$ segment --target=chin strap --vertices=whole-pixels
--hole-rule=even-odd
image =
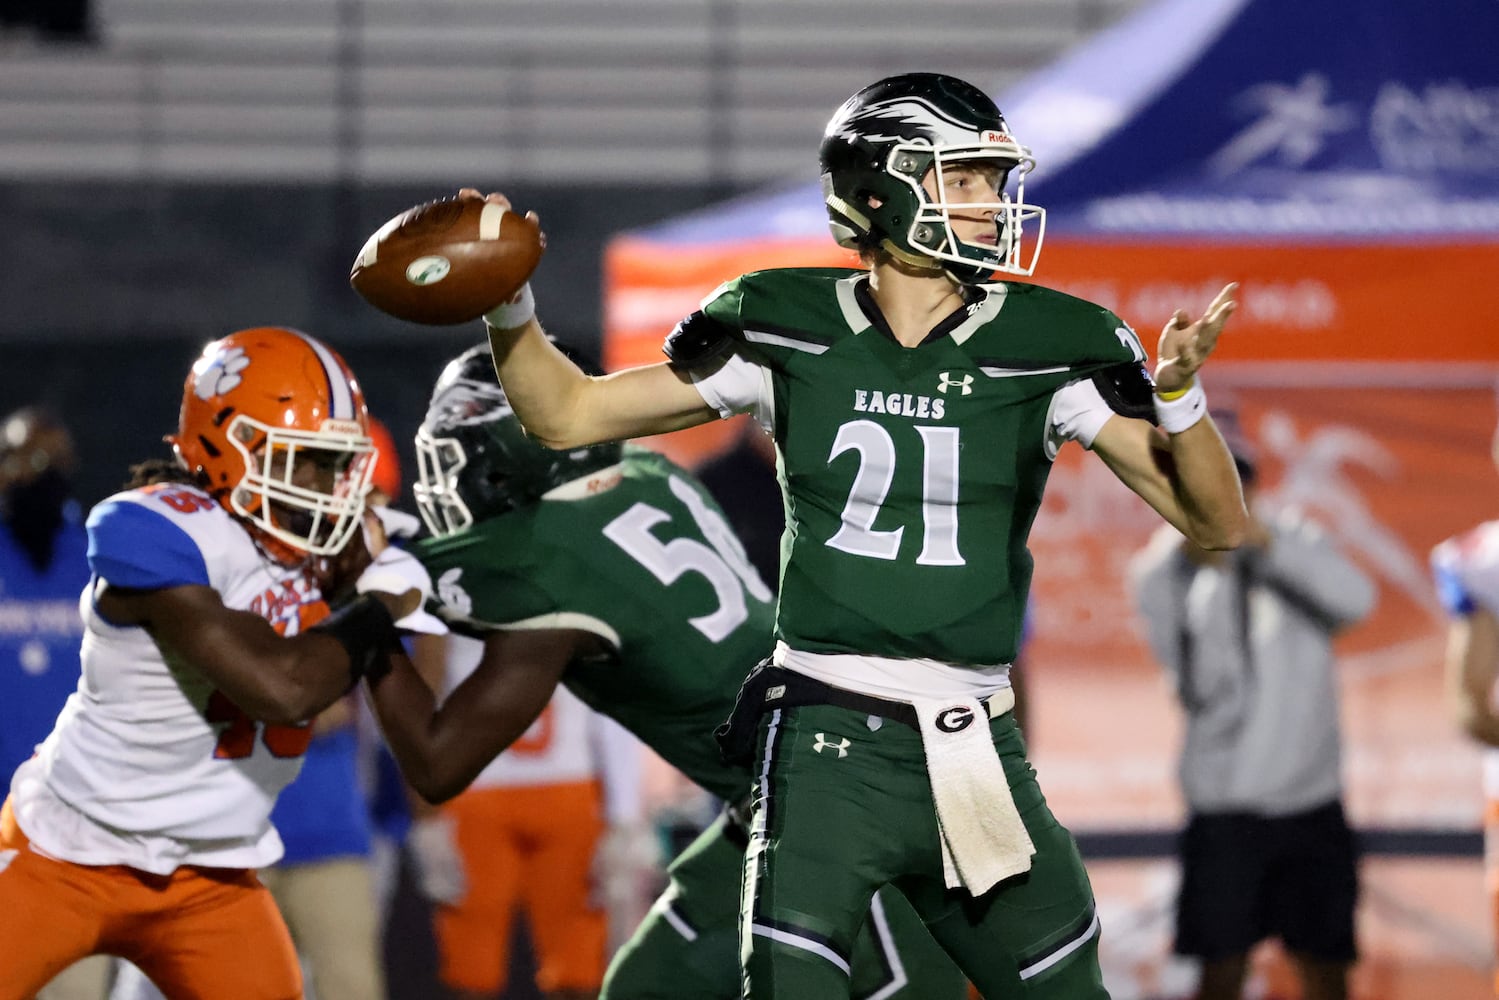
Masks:
[[[898,246],[888,237],[884,237],[880,243],[881,249],[896,261],[906,266],[925,271],[945,271],[946,269],[938,259],[924,254],[914,253]]]

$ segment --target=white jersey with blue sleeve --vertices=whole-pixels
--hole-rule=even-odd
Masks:
[[[1439,598],[1449,614],[1459,616],[1470,614],[1478,608],[1499,615],[1499,521],[1490,521],[1434,546],[1431,561]]]
[[[79,604],[84,621],[81,680],[37,754],[17,771],[12,786],[17,821],[32,842],[48,854],[81,864],[121,864],[165,875],[183,864],[247,869],[275,862],[283,849],[269,816],[276,796],[297,774],[311,733],[310,726],[272,726],[252,721],[204,676],[157,645],[143,627],[114,625],[98,612],[93,597],[103,588],[162,589],[190,585],[212,586],[227,607],[259,614],[288,636],[328,613],[315,582],[304,567],[284,567],[262,553],[247,530],[208,494],[184,484],[160,484],[117,494],[95,507],[87,522],[92,579]]]
[[[1499,521],[1489,521],[1439,544],[1432,550],[1431,563],[1439,598],[1445,610],[1453,617],[1464,617],[1480,610],[1499,616]],[[1484,755],[1484,785],[1487,798],[1499,801],[1499,748],[1487,748]],[[1499,697],[1499,692],[1493,692],[1490,700]]]

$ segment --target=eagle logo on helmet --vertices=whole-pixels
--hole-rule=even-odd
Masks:
[[[972,142],[976,126],[971,122],[964,122],[946,113],[930,102],[918,97],[906,97],[871,105],[852,114],[835,129],[847,139],[878,143],[925,139],[935,144],[962,145]]]
[[[205,401],[230,392],[241,384],[243,378],[241,374],[250,364],[250,359],[242,347],[234,346],[220,352],[200,371],[195,372],[194,393],[198,398]]]
[[[476,522],[536,503],[553,489],[620,462],[623,446],[616,441],[561,451],[546,448],[526,432],[495,376],[488,344],[480,344],[450,361],[436,382],[428,412],[415,438],[419,480],[412,488],[419,512],[433,535],[439,538],[465,530]],[[584,370],[594,367],[584,358]],[[559,344],[565,354],[572,350]]]
[[[465,378],[459,378],[452,382],[429,407],[429,422],[436,428],[472,426],[506,418],[514,413],[503,390],[497,385],[491,385]]]

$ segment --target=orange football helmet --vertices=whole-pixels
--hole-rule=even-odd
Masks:
[[[375,460],[368,415],[361,389],[344,360],[322,342],[290,328],[264,327],[239,331],[207,345],[186,378],[177,434],[168,438],[182,464],[202,478],[220,503],[255,529],[303,554],[328,555],[338,553],[360,525]]]

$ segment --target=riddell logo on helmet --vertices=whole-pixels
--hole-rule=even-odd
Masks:
[[[1014,141],[1012,136],[1005,132],[994,130],[985,130],[982,134],[982,141],[996,143],[1013,143]]]

